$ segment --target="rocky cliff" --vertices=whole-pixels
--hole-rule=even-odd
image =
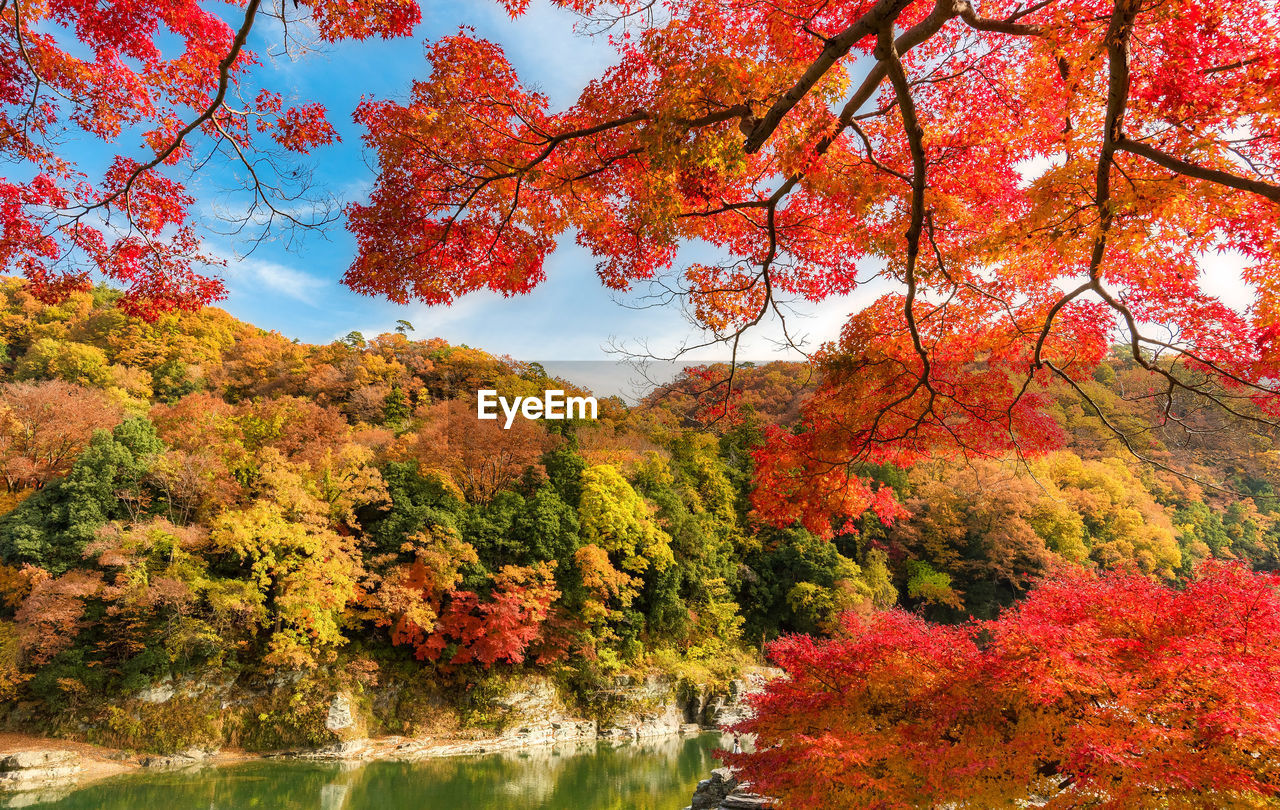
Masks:
[[[530,675],[476,688],[466,707],[406,681],[388,678],[385,683],[354,684],[311,674],[281,675],[269,681],[246,684],[222,677],[168,679],[110,704],[97,714],[86,712],[76,726],[53,729],[60,736],[138,752],[137,764],[152,767],[180,767],[203,762],[228,747],[275,756],[348,760],[469,755],[565,744],[618,743],[713,730],[741,718],[744,696],[773,675],[771,670],[756,669],[723,684],[700,684],[665,675],[619,676],[591,696],[594,712],[583,711],[581,702],[564,694],[549,677]],[[4,720],[11,730],[28,731],[39,725],[21,706],[9,706]],[[0,775],[0,786],[25,779]]]

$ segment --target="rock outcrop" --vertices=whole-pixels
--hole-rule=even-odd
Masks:
[[[320,748],[297,751],[287,751],[272,755],[272,758],[315,760],[320,761],[353,761],[369,759],[373,758],[375,753],[372,742],[367,739],[354,739],[334,743]]]
[[[679,734],[681,729],[689,720],[678,696],[678,686],[665,678],[653,676],[641,679],[620,676],[616,679],[612,691],[611,698],[617,705],[628,707],[608,725],[600,729],[599,736],[603,741],[622,742]]]
[[[0,789],[19,790],[35,788],[74,780],[83,769],[78,757],[74,752],[57,750],[31,750],[11,753],[0,758]]]
[[[217,751],[197,748],[191,748],[184,751],[169,755],[147,755],[139,758],[139,765],[144,768],[165,769],[173,769],[189,767],[204,763],[216,756]]]
[[[485,754],[554,746],[572,746],[598,743],[623,743],[672,736],[688,736],[715,729],[743,717],[745,695],[760,688],[776,671],[759,668],[724,686],[694,684],[656,675],[642,678],[619,676],[603,697],[617,709],[609,722],[603,724],[573,716],[549,679],[533,676],[514,684],[507,693],[491,698],[490,709],[501,730],[496,734],[468,736],[446,740],[428,738],[416,739],[396,736],[371,739],[352,737],[313,750],[282,752],[281,756],[310,759],[353,761],[372,759],[417,759]],[[355,705],[340,694],[329,704],[326,727],[330,730],[364,728],[358,717],[352,724]]]
[[[674,682],[670,679],[655,676],[642,679],[619,678],[613,689],[613,696],[617,703],[628,707],[619,717],[600,731],[600,738],[612,741],[623,741],[678,734],[687,734],[702,730],[716,730],[745,718],[747,707],[743,698],[749,693],[760,690],[765,682],[779,674],[778,670],[767,668],[754,668],[724,686]]]
[[[684,810],[761,810],[778,806],[774,800],[760,796],[751,791],[749,782],[739,780],[729,768],[720,768],[713,771],[710,778],[701,781],[695,790],[691,805]]]
[[[340,693],[332,697],[324,725],[330,732],[339,732],[354,726],[355,722],[352,712],[351,702],[347,695]]]

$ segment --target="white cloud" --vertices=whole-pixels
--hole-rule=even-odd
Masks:
[[[470,15],[480,14],[484,22],[480,27],[480,34],[494,38],[501,44],[525,83],[535,85],[548,95],[554,109],[572,105],[585,85],[617,60],[616,52],[603,35],[585,36],[575,30],[581,18],[570,11],[546,2],[534,2],[524,14],[513,20],[505,12],[499,4],[490,1],[469,9]]]
[[[316,306],[318,294],[332,285],[331,281],[311,276],[305,272],[279,263],[251,258],[227,260],[227,279],[233,287],[245,287],[258,292],[263,288],[308,305]]]

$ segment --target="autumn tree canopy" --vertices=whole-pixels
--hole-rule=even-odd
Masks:
[[[815,513],[855,514],[877,498],[851,471],[850,461],[909,463],[927,454],[1035,452],[1062,438],[1043,414],[1045,383],[1080,384],[1118,334],[1150,378],[1148,393],[1174,422],[1206,401],[1249,419],[1274,413],[1278,278],[1280,23],[1272,4],[1255,0],[1044,0],[1040,2],[924,0],[673,0],[667,3],[554,0],[582,16],[584,29],[609,31],[617,60],[563,110],[523,83],[498,46],[464,31],[426,44],[427,70],[402,101],[368,98],[353,111],[378,170],[370,197],[345,203],[345,219],[359,246],[344,283],[363,293],[443,304],[474,290],[526,293],[543,280],[545,259],[559,240],[571,237],[596,255],[601,283],[620,291],[655,282],[678,294],[715,338],[730,343],[793,297],[819,301],[883,277],[893,288],[849,319],[838,338],[819,352],[820,384],[804,415],[809,431],[774,434],[760,459],[765,480],[796,480],[763,490],[757,506],[781,522]],[[245,48],[250,33],[276,16],[278,42],[307,24],[322,41],[410,36],[421,12],[412,1],[320,0],[305,5],[244,0],[229,14],[197,1],[145,4],[0,2],[6,33],[0,41],[0,148],[16,170],[0,183],[0,272],[21,271],[46,298],[84,287],[96,272],[128,287],[121,305],[148,316],[218,298],[221,283],[205,274],[201,232],[191,217],[190,166],[238,165],[251,184],[237,222],[251,239],[273,228],[317,225],[338,215],[297,159],[337,138],[321,104],[284,104],[282,88],[257,87],[262,56]],[[1223,304],[1200,271],[1203,256],[1223,249],[1239,256],[1254,305],[1243,313]],[[105,140],[119,155],[99,177],[80,167],[64,146],[68,134]],[[696,242],[715,248],[719,264],[683,266],[679,248]],[[528,3],[503,0],[517,18]]]
[[[782,799],[787,808],[905,808],[925,806],[1010,807],[1029,800],[1043,807],[1260,807],[1275,795],[1277,738],[1274,717],[1280,661],[1275,632],[1280,612],[1276,576],[1250,573],[1241,566],[1208,564],[1183,591],[1131,574],[1102,577],[1077,573],[1050,579],[997,620],[956,627],[934,625],[896,609],[864,617],[846,614],[844,633],[829,641],[794,635],[777,641],[770,651],[791,677],[774,680],[754,701],[758,714],[737,729],[757,735],[756,753],[729,755],[730,763],[747,768],[757,789]]]
[[[256,88],[252,74],[263,58],[245,47],[251,32],[274,18],[289,49],[289,23],[301,14],[296,4],[247,0],[238,4],[238,18],[229,23],[220,4],[187,0],[149,4],[8,0],[0,5],[5,30],[0,46],[0,154],[19,169],[0,179],[0,271],[25,273],[40,294],[54,298],[89,285],[97,273],[127,288],[121,303],[127,310],[151,317],[164,310],[193,308],[223,296],[223,284],[206,271],[212,260],[190,212],[195,200],[187,188],[191,165],[207,167],[230,161],[252,178],[251,200],[235,221],[253,233],[257,226],[315,225],[330,217],[322,204],[313,215],[298,215],[303,203],[325,201],[309,189],[309,172],[289,157],[333,142],[337,136],[320,103],[285,104],[280,89]],[[307,8],[316,34],[324,41],[407,35],[421,16],[416,3],[400,1],[341,0]],[[118,151],[101,175],[91,174],[71,156],[77,138],[101,139]]]

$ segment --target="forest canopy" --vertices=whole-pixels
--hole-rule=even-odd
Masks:
[[[0,401],[0,468],[7,473],[0,541],[4,694],[34,702],[51,722],[105,722],[112,697],[182,673],[218,671],[249,679],[316,666],[402,673],[405,666],[463,694],[486,672],[554,672],[585,702],[616,674],[647,671],[728,670],[753,660],[761,643],[790,633],[841,634],[845,614],[867,616],[894,605],[944,623],[997,616],[1041,580],[1068,570],[1119,571],[1170,584],[1186,581],[1206,561],[1238,561],[1263,570],[1280,569],[1280,518],[1270,440],[1244,431],[1191,431],[1153,421],[1148,401],[1124,398],[1125,380],[1143,373],[1119,350],[1085,389],[1146,428],[1142,452],[1226,486],[1212,489],[1138,460],[1095,423],[1073,386],[1054,386],[1049,412],[1067,447],[1030,464],[1009,459],[859,467],[893,509],[831,520],[816,530],[778,521],[752,504],[768,432],[801,430],[797,405],[815,396],[816,382],[795,363],[740,369],[745,394],[730,418],[700,422],[707,409],[695,396],[708,369],[695,367],[636,406],[602,398],[599,421],[518,421],[511,431],[474,418],[474,391],[490,387],[512,396],[550,386],[587,393],[532,366],[438,339],[412,340],[400,333],[308,346],[246,324],[213,307],[146,320],[122,314],[105,286],[46,305],[19,279],[0,286],[0,340],[5,345]]]
[[[502,49],[468,28],[423,42],[425,62],[403,92],[335,111],[292,92],[264,63],[300,54],[300,30],[324,43],[413,37],[423,11],[414,0],[104,2],[0,0],[0,210],[2,382],[0,386],[0,691],[54,726],[142,734],[109,698],[194,670],[249,681],[311,670],[370,684],[387,672],[472,695],[492,673],[549,672],[584,706],[605,704],[611,679],[646,670],[724,674],[763,648],[788,668],[742,727],[771,746],[740,758],[793,809],[824,806],[807,763],[819,758],[842,807],[884,793],[884,806],[1045,801],[1054,806],[1250,806],[1277,793],[1276,569],[1280,561],[1274,442],[1280,410],[1280,16],[1266,0],[668,0],[553,0],[613,54],[568,103],[553,105]],[[524,295],[546,281],[551,253],[571,240],[590,254],[604,289],[677,304],[733,362],[692,368],[637,407],[607,401],[597,421],[504,429],[465,418],[480,387],[515,397],[554,385],[541,367],[402,332],[306,346],[208,307],[226,294],[208,238],[219,225],[243,248],[341,222],[355,244],[342,283],[366,296],[444,306],[475,292]],[[740,365],[741,339],[769,319],[794,343],[786,305],[875,292],[802,364]],[[356,123],[372,174],[350,200],[315,184],[314,162],[339,140],[334,113]],[[278,744],[310,687],[286,706],[243,717],[225,736]],[[236,183],[233,208],[213,223],[196,192],[209,176]],[[502,0],[515,25],[532,32],[527,0]],[[1239,269],[1240,303],[1227,303],[1223,266]]]

